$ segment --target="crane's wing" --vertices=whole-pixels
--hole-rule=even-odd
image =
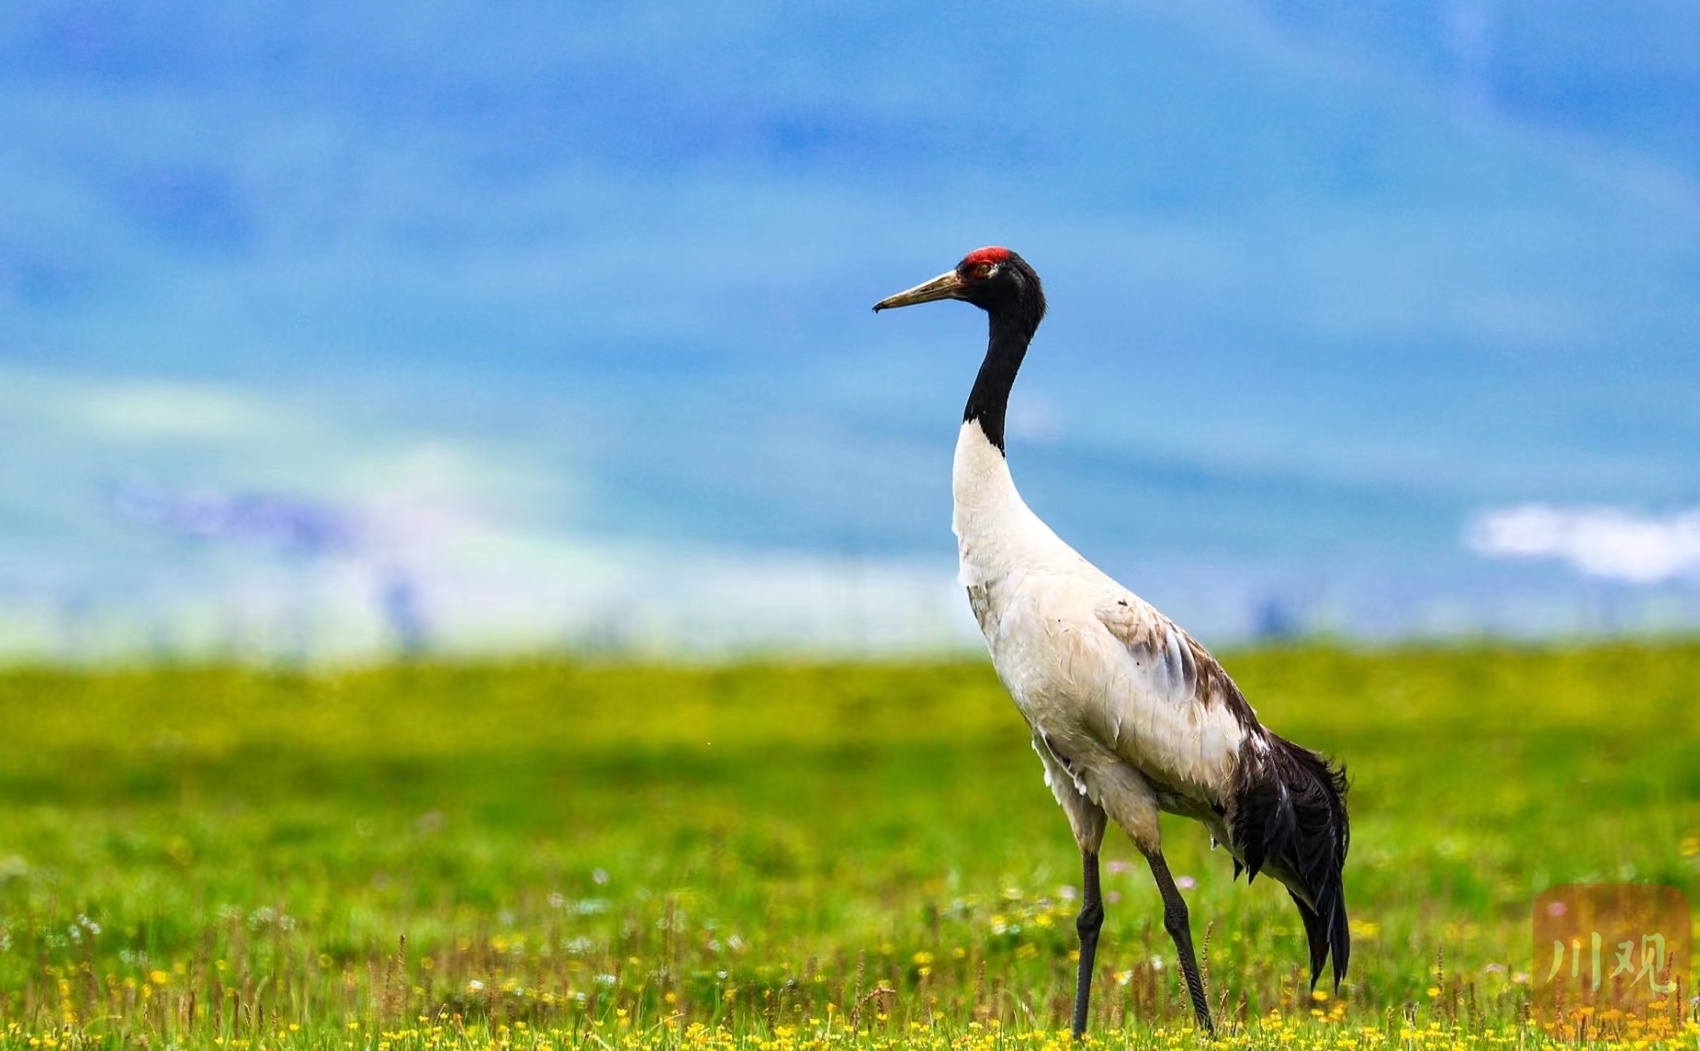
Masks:
[[[1206,710],[1226,712],[1246,732],[1258,726],[1256,715],[1228,674],[1206,649],[1166,616],[1136,596],[1124,593],[1100,604],[1095,612],[1098,620],[1125,647],[1137,672],[1136,683],[1153,697],[1176,705],[1196,704]]]
[[[1253,712],[1224,670],[1206,650],[1159,611],[1119,587],[1097,602],[1093,613],[1107,634],[1101,637],[1113,664],[1095,715],[1106,743],[1125,761],[1136,767],[1167,801],[1164,808],[1200,817],[1219,815],[1232,789],[1243,745],[1261,732]]]

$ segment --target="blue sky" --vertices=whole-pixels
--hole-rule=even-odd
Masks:
[[[1087,554],[1209,639],[1245,636],[1274,608],[1309,627],[1375,635],[1483,630],[1530,632],[1684,623],[1700,618],[1692,507],[1700,503],[1700,12],[1685,4],[1267,3],[1062,5],[1041,21],[1019,7],[717,5],[17,4],[0,17],[0,397],[0,647],[22,653],[311,649],[362,654],[394,641],[385,610],[401,600],[449,647],[534,646],[597,638],[671,652],[732,647],[927,648],[972,639],[951,580],[948,453],[983,338],[981,321],[955,305],[874,318],[866,307],[990,242],[1015,246],[1044,274],[1053,306],[1012,404],[1011,460],[1029,502]],[[240,507],[333,517],[352,539],[335,550],[300,551]],[[172,514],[135,515],[136,491]]]

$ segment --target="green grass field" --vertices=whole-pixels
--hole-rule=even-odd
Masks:
[[[320,676],[203,668],[91,674],[18,670],[0,676],[0,1046],[408,1048],[561,1045],[611,1051],[737,1047],[765,1051],[827,1047],[1004,1049],[1061,1047],[1072,983],[1077,855],[1014,709],[982,661],[953,664],[779,666],[690,669],[550,663],[400,667]],[[1339,1000],[1309,998],[1301,930],[1284,893],[1265,879],[1248,888],[1195,825],[1167,824],[1167,855],[1188,893],[1227,1047],[1517,1047],[1546,1039],[1523,1020],[1531,973],[1530,900],[1552,883],[1630,880],[1671,884],[1700,900],[1700,645],[1579,649],[1406,650],[1366,654],[1319,647],[1228,654],[1227,663],[1267,724],[1346,761],[1352,776],[1353,848],[1346,881],[1355,937],[1352,972]],[[1164,1048],[1197,1044],[1148,872],[1116,833],[1106,844],[1107,914],[1094,1009],[1097,1042]],[[1700,1048],[1687,987],[1651,1031],[1595,1019],[1586,1036]]]

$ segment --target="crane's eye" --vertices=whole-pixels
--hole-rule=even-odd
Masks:
[[[982,262],[973,265],[969,268],[967,276],[976,279],[983,279],[988,278],[996,273],[998,268],[997,264],[986,262]]]

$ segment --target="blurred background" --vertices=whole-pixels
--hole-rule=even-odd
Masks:
[[[0,654],[16,659],[248,658],[353,661],[398,653],[558,649],[710,656],[756,651],[868,654],[979,646],[955,581],[948,470],[962,402],[983,348],[983,321],[962,305],[873,317],[868,306],[990,242],[1014,246],[1045,276],[1052,308],[1011,403],[1010,460],[1030,504],[1085,554],[1210,642],[1325,634],[1372,638],[1680,632],[1700,621],[1700,6],[1671,0],[1619,5],[1478,0],[1065,4],[1038,18],[1022,5],[514,4],[21,2],[0,13]]]

